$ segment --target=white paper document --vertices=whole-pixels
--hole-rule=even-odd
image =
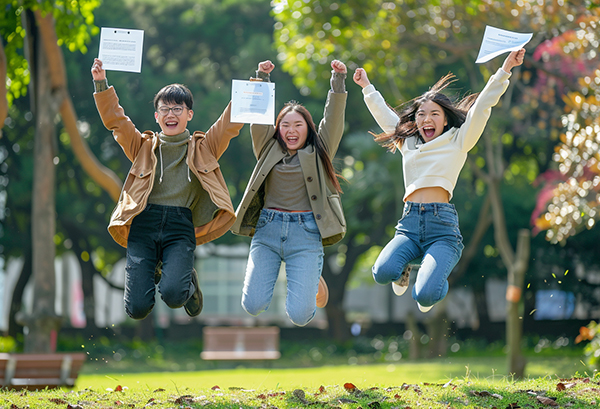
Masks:
[[[99,53],[98,58],[102,61],[104,70],[134,72],[141,72],[141,66],[143,46],[143,30],[124,29],[116,28],[106,28],[104,26],[101,30]]]
[[[232,80],[232,97],[231,122],[240,123],[262,124],[267,125],[274,125],[275,121],[275,84],[271,82],[253,81]]]
[[[518,33],[496,28],[491,26],[486,26],[482,42],[476,62],[477,63],[484,63],[504,53],[512,51],[516,51],[522,48],[531,40],[533,33]]]

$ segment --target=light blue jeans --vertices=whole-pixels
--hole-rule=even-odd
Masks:
[[[448,277],[460,258],[463,248],[462,237],[459,229],[458,216],[454,205],[447,203],[423,203],[405,202],[403,214],[396,227],[395,237],[387,244],[378,257],[372,270],[375,281],[380,284],[388,284],[399,279],[404,268],[410,261],[422,257],[421,266],[418,271],[417,279],[412,291],[412,297],[423,307],[431,306],[442,300],[448,292]]]
[[[303,326],[312,320],[316,312],[316,297],[319,281],[322,271],[324,253],[319,230],[312,212],[289,213],[270,209],[263,209],[258,220],[255,233],[252,239],[242,295],[242,307],[251,315],[256,316],[269,308],[282,260],[286,263],[287,292],[286,303],[286,312],[290,320],[297,326]]]

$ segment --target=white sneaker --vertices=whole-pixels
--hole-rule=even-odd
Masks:
[[[410,274],[412,269],[412,265],[408,264],[404,269],[402,273],[400,278],[392,283],[392,287],[395,294],[399,296],[403,295],[406,291],[408,287],[410,279]]]
[[[419,309],[422,313],[426,313],[432,309],[433,305],[431,306],[425,307],[420,304],[417,302],[418,307]]]

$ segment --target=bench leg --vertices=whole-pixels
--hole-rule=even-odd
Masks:
[[[5,371],[4,383],[3,386],[7,386],[11,385],[13,377],[14,377],[16,369],[16,365],[17,363],[15,358],[11,357],[8,361]]]

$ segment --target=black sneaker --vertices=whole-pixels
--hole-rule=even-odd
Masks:
[[[193,268],[192,281],[195,287],[195,291],[189,300],[184,304],[184,308],[186,312],[190,317],[194,317],[199,315],[203,308],[203,295],[200,289],[197,273]]]

